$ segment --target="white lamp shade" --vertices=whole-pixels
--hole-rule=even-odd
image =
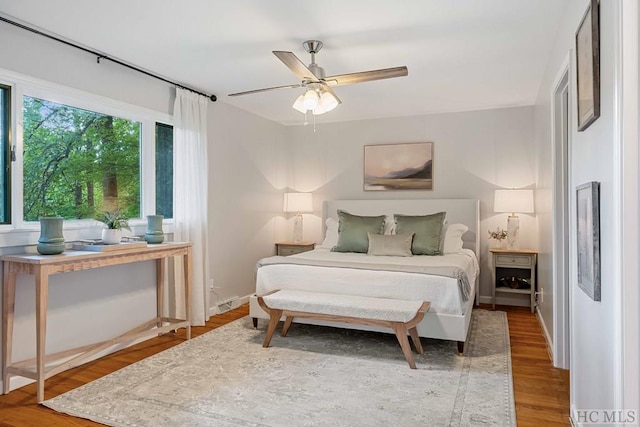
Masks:
[[[494,212],[525,213],[534,213],[534,203],[533,190],[495,190],[494,208]]]
[[[308,111],[307,110],[303,103],[304,97],[304,95],[299,95],[292,106],[294,109],[304,114]]]
[[[314,115],[318,115],[323,114],[332,110],[336,108],[339,102],[330,92],[324,92],[321,96],[317,105],[313,112]]]
[[[308,110],[313,110],[317,106],[319,101],[319,97],[318,93],[314,90],[312,89],[308,89],[305,93],[303,97],[303,103],[304,107]]]
[[[286,212],[296,212],[294,213],[312,212],[313,207],[312,204],[312,193],[284,193],[284,203],[283,210]]]

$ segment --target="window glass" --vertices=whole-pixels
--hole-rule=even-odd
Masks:
[[[162,123],[156,123],[156,198],[156,214],[165,216],[163,218],[173,218],[173,127]]]
[[[10,172],[10,88],[0,85],[0,193],[0,223],[10,223],[10,184],[9,180]]]
[[[23,96],[23,139],[24,147],[23,172],[24,176],[23,191],[23,215],[25,221],[35,221],[42,216],[58,215],[68,219],[92,218],[100,211],[119,209],[127,218],[140,218],[140,153],[141,123],[56,103],[33,97]]]

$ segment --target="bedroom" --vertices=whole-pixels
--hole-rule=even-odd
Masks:
[[[395,56],[380,53],[386,37],[407,38],[413,27],[389,35],[377,20],[354,36],[352,13],[342,15],[343,34],[323,36],[321,29],[291,26],[291,33],[261,40],[257,28],[235,44],[222,38],[211,44],[194,43],[192,54],[201,55],[209,67],[216,68],[208,48],[229,60],[238,51],[269,71],[270,81],[250,75],[222,92],[214,78],[208,75],[200,87],[217,94],[220,101],[209,104],[210,175],[209,220],[211,225],[210,262],[216,294],[211,301],[222,302],[251,295],[255,287],[253,267],[257,259],[273,253],[275,241],[289,238],[291,227],[282,211],[282,193],[287,190],[314,192],[314,214],[305,215],[305,238],[321,242],[322,200],[366,198],[476,198],[481,200],[481,230],[504,226],[507,216],[493,213],[493,191],[499,186],[536,189],[536,215],[521,215],[522,243],[540,249],[539,281],[545,292],[540,313],[551,338],[555,332],[554,309],[551,194],[554,177],[552,168],[550,98],[557,77],[574,46],[574,37],[588,1],[566,1],[553,16],[555,27],[543,27],[548,43],[536,63],[524,63],[537,72],[527,100],[512,104],[475,105],[470,108],[447,106],[445,110],[423,111],[414,97],[402,115],[365,116],[366,111],[390,96],[402,79],[353,86],[354,96],[345,88],[342,106],[318,119],[316,133],[309,127],[283,125],[279,119],[263,118],[266,110],[280,111],[299,125],[302,115],[292,110],[288,93],[242,99],[257,111],[251,114],[228,103],[225,94],[296,81],[269,51],[276,49],[290,50],[306,61],[301,42],[312,36],[324,39],[326,49],[317,56],[328,72],[347,72],[408,64],[410,79],[422,76],[410,60],[422,54],[421,49],[396,48]],[[571,131],[572,142],[579,145],[570,173],[575,185],[590,181],[602,181],[603,299],[598,303],[586,300],[576,289],[572,325],[572,406],[576,409],[603,408],[638,408],[638,393],[624,378],[636,378],[637,352],[629,343],[637,343],[637,328],[635,288],[637,250],[622,238],[638,232],[623,201],[635,200],[634,189],[620,184],[634,182],[632,156],[625,156],[625,169],[618,164],[626,140],[620,141],[620,116],[614,113],[622,80],[619,59],[621,21],[634,15],[620,13],[630,2],[604,0],[601,4],[601,117],[584,132]],[[93,57],[0,22],[3,51],[0,68],[169,114],[174,96],[170,86]],[[362,191],[362,147],[370,143],[434,142],[435,172],[434,190],[428,193],[388,192],[371,196]],[[119,315],[128,307],[147,306],[153,289],[139,288],[124,301],[122,294],[83,290],[77,281],[67,291],[78,295],[88,306],[73,309],[61,303],[59,312],[77,322],[93,316],[106,337],[127,329],[138,320]],[[48,29],[52,24],[43,5],[25,2],[22,10],[9,2],[1,2],[0,11]],[[465,87],[443,82],[437,99],[434,88],[420,95],[430,102],[444,102],[446,94],[464,97]],[[152,275],[152,268],[114,268],[115,281]],[[363,45],[370,62],[355,61],[330,66],[342,49],[346,56],[355,56]],[[80,20],[78,30],[90,34],[95,19],[89,10],[75,9]],[[188,81],[191,67],[178,62],[162,74]],[[141,36],[125,25],[114,32],[123,45]],[[481,266],[481,296],[490,296],[489,271],[488,264]],[[495,83],[510,83],[509,69],[504,68],[491,76]],[[146,51],[131,52],[131,63],[146,65]],[[25,318],[21,326],[25,336],[33,335],[33,321]],[[33,351],[31,338],[15,349],[29,355]],[[302,9],[288,9],[289,18],[308,17]],[[150,12],[142,7],[131,11],[130,20]],[[50,336],[51,345],[62,346],[62,337]],[[427,43],[440,31],[432,29],[422,42]],[[71,9],[60,6],[59,14],[73,16]],[[486,54],[487,44],[476,47],[477,55]],[[462,65],[474,67],[473,58],[466,58]],[[159,18],[170,21],[170,7]],[[484,234],[480,245],[486,250],[488,243]],[[365,104],[365,94],[378,95]],[[88,39],[69,36],[90,46]],[[488,40],[503,35],[488,32]],[[325,20],[337,18],[326,11]],[[491,92],[492,85],[477,85]],[[87,331],[80,340],[93,336]],[[486,251],[480,259],[488,262]],[[64,35],[62,28],[51,29]],[[592,358],[576,357],[588,353]]]

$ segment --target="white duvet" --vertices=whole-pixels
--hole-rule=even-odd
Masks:
[[[456,278],[405,272],[284,264],[262,266],[257,272],[256,293],[260,295],[278,289],[287,289],[402,299],[412,299],[430,301],[430,312],[446,314],[461,315],[465,313],[465,307],[472,307],[463,300]],[[327,249],[318,249],[292,256],[301,259],[344,261],[351,261],[360,263],[432,266],[453,266],[461,268],[467,275],[469,282],[472,287],[471,300],[475,294],[475,283],[479,270],[477,259],[473,251],[465,249],[458,253],[439,256],[414,256],[410,257],[378,256],[356,253],[345,253],[331,252]]]

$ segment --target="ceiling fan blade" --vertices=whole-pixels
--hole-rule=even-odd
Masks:
[[[275,90],[293,88],[299,88],[303,86],[300,84],[296,84],[294,85],[288,85],[273,87],[254,90],[236,93],[230,94],[227,96],[238,96],[251,94]]]
[[[318,82],[318,79],[296,55],[291,52],[281,51],[273,51],[273,54],[279,58],[299,79],[305,81]]]
[[[325,81],[332,86],[340,86],[383,79],[407,76],[408,74],[408,70],[406,66],[397,67],[384,69],[352,73],[325,77]]]

